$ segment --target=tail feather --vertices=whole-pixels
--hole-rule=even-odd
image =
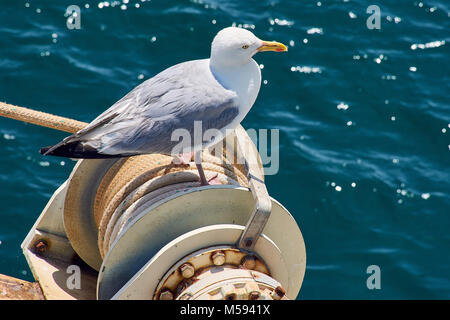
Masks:
[[[100,153],[94,148],[85,144],[83,144],[79,141],[65,142],[63,141],[54,146],[44,147],[40,149],[40,153],[44,155],[49,155],[63,157],[78,159],[94,159],[111,158],[115,158],[131,156],[131,154],[118,154],[114,155],[102,154]]]

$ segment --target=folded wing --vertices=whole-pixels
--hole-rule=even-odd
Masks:
[[[139,154],[154,153],[170,154],[172,149],[177,145],[179,141],[172,141],[172,132],[177,129],[183,129],[193,135],[195,121],[201,121],[203,131],[210,129],[221,129],[227,126],[236,118],[239,110],[234,92],[225,89],[210,73],[207,60],[197,60],[179,64],[169,68],[138,86],[95,119],[86,127],[52,147],[40,149],[42,154],[76,158],[97,158],[120,157]]]

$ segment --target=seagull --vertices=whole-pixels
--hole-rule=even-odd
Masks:
[[[170,67],[140,84],[82,129],[53,146],[39,149],[41,154],[79,159],[93,159],[127,157],[144,154],[164,154],[173,156],[179,163],[187,164],[193,155],[198,171],[201,185],[208,185],[201,163],[201,150],[220,142],[225,136],[239,125],[254,104],[260,89],[261,81],[260,67],[253,58],[256,53],[266,51],[284,52],[288,49],[283,43],[261,40],[248,30],[235,27],[228,27],[218,32],[212,41],[210,58],[183,62]],[[193,135],[197,124],[201,124],[201,131],[216,130],[217,134],[209,140],[197,139],[185,139],[181,145],[174,135],[177,130]]]

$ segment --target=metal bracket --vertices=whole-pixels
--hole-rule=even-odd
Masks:
[[[242,160],[247,170],[248,183],[255,201],[255,205],[250,217],[242,234],[236,245],[238,248],[250,251],[253,251],[254,247],[264,228],[270,216],[272,207],[272,202],[264,182],[264,172],[259,160],[257,158],[258,152],[247,152],[250,146],[254,147],[253,143],[247,135],[242,135],[236,134],[237,140],[237,152],[245,155]]]

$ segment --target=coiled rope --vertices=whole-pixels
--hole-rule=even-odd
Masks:
[[[184,165],[176,165],[172,163],[172,157],[160,154],[149,154],[119,159],[107,172],[103,177],[95,195],[93,213],[98,232],[98,248],[103,259],[114,241],[126,227],[129,222],[135,217],[155,203],[181,191],[199,186],[199,176],[194,162]],[[247,173],[245,166],[236,162],[236,146],[233,142],[233,146],[225,143],[221,154],[215,154],[216,150],[212,152],[204,150],[202,154],[202,165],[207,179],[217,178],[213,179],[221,184],[239,185],[248,187]],[[17,120],[71,133],[75,133],[85,127],[87,123],[26,108],[0,102],[0,116]]]

